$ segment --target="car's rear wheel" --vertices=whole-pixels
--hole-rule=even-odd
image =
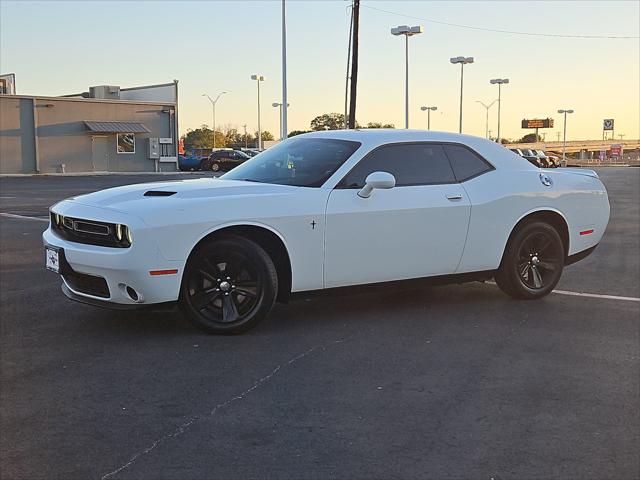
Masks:
[[[211,165],[211,168],[210,168],[213,172],[217,172],[221,170],[221,165],[217,162],[214,161]]]
[[[495,278],[497,284],[506,294],[519,299],[537,299],[549,294],[557,284],[561,276],[564,264],[565,256],[564,246],[561,237],[553,226],[541,221],[534,221],[525,224],[517,230],[508,243],[500,266]]]
[[[276,269],[269,255],[256,243],[243,237],[233,236],[225,236],[204,243],[191,255],[185,270],[182,283],[179,304],[193,324],[206,332],[218,334],[236,334],[244,332],[256,325],[267,316],[275,301],[278,286]]]

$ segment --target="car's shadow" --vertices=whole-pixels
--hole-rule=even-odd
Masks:
[[[293,300],[287,304],[276,304],[267,319],[255,328],[243,335],[257,336],[287,333],[295,334],[311,330],[324,329],[330,331],[337,327],[370,328],[377,324],[392,324],[399,328],[408,328],[416,322],[428,322],[429,318],[458,317],[470,315],[474,317],[480,311],[491,311],[519,303],[510,300],[494,287],[477,283],[471,284],[402,289],[398,288],[385,292],[346,294],[326,294]],[[81,306],[93,329],[107,335],[150,336],[203,335],[201,331],[192,326],[179,308],[157,310],[115,311],[86,306]]]

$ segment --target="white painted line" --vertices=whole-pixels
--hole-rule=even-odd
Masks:
[[[17,219],[36,220],[36,221],[49,222],[49,218],[37,217],[25,216],[21,215],[6,213],[0,213],[0,216]]]
[[[640,298],[611,295],[576,292],[560,290],[553,290],[552,294],[553,293],[564,295],[584,297],[604,299],[625,301],[640,302]]]
[[[550,293],[560,294],[563,295],[583,297],[603,299],[610,300],[629,301],[636,302],[640,302],[640,298],[634,297],[618,296],[614,295],[600,294],[580,292],[567,291],[563,290],[554,290]],[[487,281],[483,283],[494,285],[497,286],[495,282],[491,281]]]

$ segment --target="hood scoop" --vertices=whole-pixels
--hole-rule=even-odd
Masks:
[[[167,197],[176,194],[176,192],[172,191],[152,190],[150,190],[145,192],[143,196],[150,197]]]

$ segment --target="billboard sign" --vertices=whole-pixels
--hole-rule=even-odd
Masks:
[[[551,128],[553,128],[554,124],[554,120],[550,118],[544,119],[523,119],[521,124],[521,128],[526,129]]]
[[[622,153],[622,145],[618,144],[613,144],[615,145],[611,145],[610,152],[611,152],[611,156],[620,157]]]
[[[614,130],[614,119],[604,119],[603,122],[603,130],[607,130],[611,131]]]

